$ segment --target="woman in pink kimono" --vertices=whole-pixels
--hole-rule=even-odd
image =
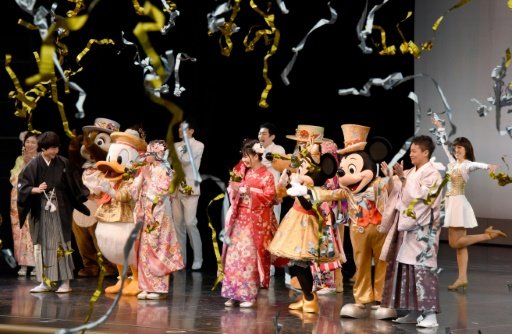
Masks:
[[[134,212],[134,219],[136,223],[143,222],[142,230],[137,252],[138,259],[137,263],[139,283],[139,287],[142,292],[137,295],[137,299],[161,299],[166,297],[169,289],[169,277],[170,273],[184,268],[180,247],[176,237],[176,232],[172,221],[171,207],[168,190],[172,179],[172,172],[167,160],[168,152],[165,140],[153,140],[148,145],[145,162],[138,175],[134,180],[130,190],[133,197],[136,201]]]
[[[229,307],[237,305],[246,308],[253,307],[256,301],[258,292],[260,286],[267,286],[270,278],[270,253],[266,250],[271,238],[277,227],[277,222],[273,210],[275,202],[275,188],[273,174],[261,163],[264,150],[258,140],[245,140],[241,151],[244,168],[238,169],[243,172],[239,182],[232,180],[229,185],[228,190],[232,204],[231,213],[226,220],[225,233],[225,241],[226,245],[224,257],[224,276],[221,295],[229,300],[224,303]]]

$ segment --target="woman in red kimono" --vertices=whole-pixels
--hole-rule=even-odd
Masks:
[[[242,156],[243,168],[238,168],[241,172],[240,179],[230,181],[228,191],[232,205],[230,214],[226,220],[225,236],[224,273],[221,296],[228,299],[224,305],[231,307],[238,304],[244,308],[253,307],[256,301],[258,292],[260,286],[267,286],[270,278],[270,254],[266,249],[277,226],[277,224],[273,209],[275,202],[275,188],[273,175],[261,162],[264,150],[259,141],[254,139],[244,141],[241,152]]]

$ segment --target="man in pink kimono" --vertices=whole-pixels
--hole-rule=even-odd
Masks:
[[[407,315],[393,321],[400,323],[416,323],[418,327],[438,327],[436,315],[440,310],[439,303],[437,255],[441,228],[440,223],[440,207],[441,197],[436,192],[442,185],[442,177],[430,159],[435,147],[432,137],[422,135],[413,138],[410,150],[410,158],[414,168],[403,170],[403,162],[393,165],[393,171],[389,170],[386,163],[382,163],[382,170],[391,177],[390,187],[392,191],[387,205],[393,205],[394,219],[394,224],[389,233],[387,240],[395,239],[390,248],[396,250],[396,256],[389,262],[382,302],[382,306],[409,311]],[[385,242],[383,253],[388,253],[389,243]],[[396,238],[391,238],[395,232]],[[397,176],[392,178],[393,173]]]

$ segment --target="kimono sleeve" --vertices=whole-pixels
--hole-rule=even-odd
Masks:
[[[40,194],[31,194],[32,188],[35,187],[36,182],[37,168],[37,159],[33,159],[25,168],[23,168],[18,177],[17,189],[18,193],[17,201],[18,211],[20,222],[20,228],[25,221],[27,216],[30,212],[34,201],[40,201]]]

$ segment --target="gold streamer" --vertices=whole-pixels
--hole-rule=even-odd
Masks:
[[[263,17],[270,29],[261,29],[255,32],[254,38],[250,41],[248,41],[249,33],[244,39],[244,44],[246,48],[246,51],[250,51],[254,50],[255,45],[261,37],[264,37],[266,42],[265,44],[269,44],[269,40],[273,40],[272,46],[268,51],[264,58],[264,61],[262,74],[266,84],[266,86],[261,94],[259,103],[259,107],[264,108],[268,108],[267,98],[269,93],[272,88],[272,82],[268,76],[268,59],[275,54],[278,48],[280,37],[280,31],[275,26],[274,22],[275,18],[275,14],[267,14],[257,7],[254,0],[250,0],[250,4],[251,8]]]
[[[67,29],[63,29],[61,33],[56,36],[55,40],[55,44],[58,48],[56,50],[59,56],[59,64],[62,64],[64,61],[64,57],[68,55],[69,51],[68,46],[61,42],[61,40],[69,35],[69,30]],[[67,85],[67,81],[66,83],[66,93],[69,93],[69,88]]]
[[[75,58],[77,63],[81,66],[80,62],[83,57],[90,51],[93,44],[105,45],[108,44],[115,45],[115,42],[111,39],[103,39],[99,40],[95,39],[89,39],[89,40],[86,46]],[[75,73],[79,71],[78,69]]]
[[[426,198],[425,199],[421,198],[416,198],[411,201],[408,205],[408,207],[404,210],[404,214],[405,214],[409,217],[416,219],[416,216],[413,209],[416,204],[421,201],[423,204],[428,205],[432,205],[433,203],[440,194],[442,190],[446,185],[448,182],[450,178],[450,174],[446,173],[440,185],[436,190],[437,191],[433,192],[432,191],[436,186],[437,185],[433,185],[430,190]]]
[[[16,116],[25,117],[35,108],[37,103],[37,99],[26,95],[16,75],[10,66],[12,60],[12,56],[10,54],[6,54],[5,59],[5,64],[4,66],[11,79],[13,82],[16,92],[10,92],[8,97],[14,98],[21,102],[22,107],[16,111]]]
[[[59,244],[58,248],[57,249],[57,257],[61,257],[68,256],[73,255],[71,254],[75,251],[74,250],[70,248],[69,250],[64,250],[64,248]]]
[[[132,3],[135,10],[136,14],[141,15],[141,16],[144,15],[144,10],[143,8],[138,1],[139,0],[132,0]]]
[[[324,221],[325,221],[320,211],[319,207],[319,203],[314,203],[312,207],[317,216],[318,220],[318,229],[317,233],[318,235],[317,256],[317,260],[316,258],[317,263],[320,263],[321,253],[321,247],[324,229]]]
[[[505,68],[508,68],[510,64],[511,60],[511,53],[510,48],[507,48],[505,54]]]
[[[155,22],[139,22],[134,29],[133,32],[139,41],[143,49],[149,58],[158,77],[150,81],[149,82],[153,88],[158,88],[162,86],[162,78],[166,77],[165,69],[161,61],[159,56],[151,44],[149,40],[148,32],[156,31],[160,31],[164,25],[165,21],[165,15],[148,1],[144,3],[143,13]]]
[[[58,109],[60,114],[64,130],[66,134],[69,138],[75,138],[75,134],[69,129],[69,125],[64,108],[64,104],[60,101],[58,99],[57,83],[57,79],[54,75],[51,79],[51,93],[52,101],[57,104]]]
[[[212,232],[212,241],[215,255],[217,263],[217,269],[218,275],[211,290],[214,291],[220,282],[223,280],[224,276],[222,261],[222,258],[219,249],[217,239],[217,234],[213,226],[210,215],[209,216],[208,210],[211,204],[216,201],[224,198],[225,196],[223,192],[211,200],[207,206],[207,209],[208,225]]]
[[[79,30],[84,25],[88,18],[88,14],[80,16],[64,19],[59,17],[49,28],[46,36],[42,43],[40,54],[42,60],[38,63],[40,72],[26,79],[25,82],[27,85],[32,86],[42,81],[49,80],[55,76],[53,61],[53,55],[55,51],[54,34],[59,27],[73,31]]]
[[[50,280],[46,275],[42,275],[42,281],[47,287],[54,288],[56,287],[57,283]]]
[[[219,39],[219,43],[221,50],[221,54],[228,57],[230,56],[233,46],[232,39],[231,41],[231,36],[235,30],[236,26],[234,21],[240,9],[241,0],[234,0],[234,2],[229,20],[220,26],[219,29],[223,35]],[[209,31],[208,34],[212,35],[213,33]]]
[[[382,49],[383,50],[379,51],[379,55],[395,55],[396,53],[396,46],[392,45],[388,47],[386,44],[386,32],[381,26],[375,25],[372,28],[380,31],[381,39],[381,43]]]
[[[470,2],[472,0],[460,0],[460,1],[447,10],[444,14],[439,17],[434,23],[432,27],[432,31],[435,33],[438,29],[440,25],[443,20],[445,15],[452,11],[461,7]],[[422,43],[422,48],[423,46],[425,50],[431,50],[434,38],[434,36],[432,39]]]
[[[29,22],[24,21],[23,19],[19,19],[17,23],[22,26],[30,30],[38,30],[38,27],[33,24]]]
[[[399,48],[402,54],[404,54],[408,53],[412,55],[416,58],[420,58],[420,55],[422,51],[422,49],[417,46],[412,40],[408,41],[406,39],[403,33],[400,28],[400,24],[412,17],[413,12],[409,10],[406,16],[406,17],[397,24],[396,27],[397,30],[402,39],[402,42]],[[431,48],[431,44],[430,43],[430,47],[428,50],[432,49]],[[425,42],[424,45],[428,45]]]
[[[68,2],[75,3],[75,8],[72,10],[67,11],[66,15],[69,17],[73,17],[77,16],[78,12],[85,8],[84,0],[67,0]]]
[[[166,108],[171,114],[172,118],[167,131],[166,140],[169,151],[170,160],[174,162],[180,161],[176,152],[175,145],[174,146],[173,128],[175,125],[181,123],[183,115],[182,109],[174,103],[168,100],[162,98],[153,94],[150,94],[150,99],[154,102]],[[169,189],[169,193],[173,193],[179,186],[181,182],[184,178],[184,174],[183,169],[181,163],[176,163],[172,165],[175,172],[175,176],[172,181]]]
[[[84,324],[88,323],[93,313],[95,304],[101,295],[103,288],[104,277],[106,270],[101,252],[97,252],[97,262],[100,269],[99,272],[97,284],[96,288],[91,297],[89,301],[89,310],[86,317],[84,321]]]

